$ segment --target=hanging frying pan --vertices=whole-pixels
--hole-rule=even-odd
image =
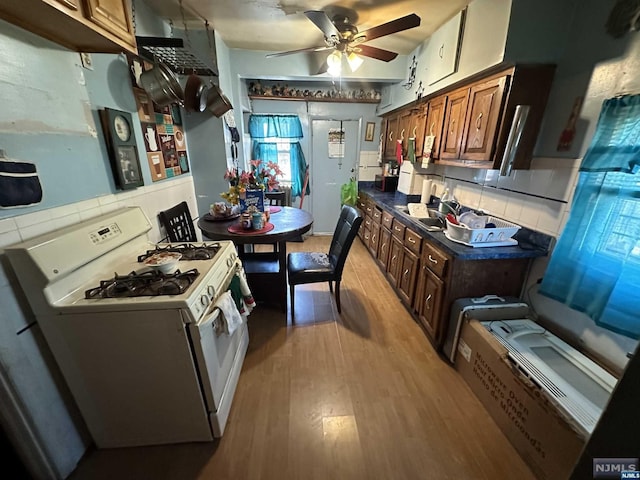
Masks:
[[[220,117],[226,112],[232,108],[231,104],[227,97],[223,94],[217,85],[211,83],[211,84],[208,90],[207,99],[207,109],[213,113],[216,117]]]
[[[160,106],[165,106],[174,103],[182,103],[184,98],[184,93],[176,77],[170,69],[160,62],[151,69],[141,73],[140,78],[140,84],[153,102]]]
[[[184,91],[184,105],[186,110],[192,112],[203,112],[207,107],[207,94],[209,89],[199,76],[192,73],[187,79]]]

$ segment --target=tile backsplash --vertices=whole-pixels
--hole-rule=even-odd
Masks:
[[[7,246],[81,221],[96,216],[127,206],[140,206],[151,222],[153,228],[149,233],[150,240],[156,242],[164,238],[165,234],[161,232],[158,220],[158,213],[186,200],[195,219],[197,211],[193,181],[190,175],[170,181],[161,182],[116,194],[110,194],[67,205],[8,218],[0,219],[0,249]],[[200,231],[196,229],[199,236]]]
[[[514,170],[509,177],[500,177],[498,170],[475,169],[446,166],[432,165],[427,169],[419,169],[421,176],[434,180],[436,196],[441,196],[446,185],[461,203],[471,208],[480,209],[504,219],[553,236],[558,237],[567,219],[581,159],[551,158],[538,157],[533,159],[530,170]]]

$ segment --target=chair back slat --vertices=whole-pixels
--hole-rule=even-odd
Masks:
[[[196,242],[197,238],[192,218],[190,214],[188,204],[184,201],[179,204],[165,211],[159,212],[159,221],[166,231],[170,242]]]

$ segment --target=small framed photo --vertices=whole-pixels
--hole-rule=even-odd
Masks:
[[[374,122],[368,122],[366,123],[365,136],[365,141],[373,141],[374,138],[375,124]]]

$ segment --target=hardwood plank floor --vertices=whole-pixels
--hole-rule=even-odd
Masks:
[[[70,479],[275,479],[395,479],[533,479],[531,472],[456,371],[436,353],[420,328],[408,314],[361,242],[357,238],[348,257],[342,284],[342,313],[339,317],[326,283],[297,286],[295,324],[275,307],[259,305],[249,317],[250,344],[224,436],[216,442],[93,451],[84,458]],[[289,243],[289,250],[327,251],[330,237],[310,237],[302,243]]]

